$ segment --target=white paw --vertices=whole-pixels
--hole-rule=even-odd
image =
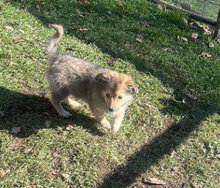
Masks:
[[[63,111],[60,115],[63,117],[67,118],[73,115],[67,111]]]
[[[100,122],[103,126],[104,127],[110,129],[111,129],[111,125],[107,119],[105,118]]]
[[[111,126],[109,122],[108,121],[106,122],[102,125],[106,128],[111,129]]]
[[[117,126],[113,125],[112,128],[112,133],[115,134],[118,132],[121,126],[119,126],[115,125]]]
[[[118,132],[118,129],[112,129],[112,133],[115,134]]]

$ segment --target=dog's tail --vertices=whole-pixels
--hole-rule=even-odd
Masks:
[[[62,25],[52,24],[51,24],[48,26],[56,30],[56,32],[52,37],[47,48],[47,53],[50,59],[51,58],[52,58],[56,56],[58,52],[57,53],[57,48],[56,46],[59,41],[62,37],[64,33],[64,30]]]

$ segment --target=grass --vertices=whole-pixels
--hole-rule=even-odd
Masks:
[[[219,161],[220,147],[219,141],[220,107],[220,45],[198,27],[194,28],[184,24],[184,19],[191,20],[186,16],[177,12],[159,10],[151,2],[140,0],[114,1],[104,1],[92,0],[85,3],[74,0],[64,1],[60,0],[16,1],[5,0],[0,2],[0,39],[0,145],[0,170],[6,173],[0,180],[0,187],[135,187],[148,186],[143,183],[143,179],[147,177],[153,177],[164,180],[169,187],[189,187],[195,185],[199,187],[220,187],[219,181],[220,165]],[[65,27],[65,36],[59,44],[60,51],[67,52],[85,59],[95,64],[101,65],[114,70],[132,75],[137,83],[140,92],[126,114],[122,128],[117,135],[113,136],[94,121],[86,105],[77,110],[69,109],[74,116],[68,120],[58,116],[48,101],[47,82],[45,78],[45,73],[47,66],[46,46],[53,32],[46,27],[49,23],[62,23]],[[198,33],[198,39],[194,42],[181,40],[181,36],[190,39],[192,33]],[[211,57],[199,56],[203,52],[210,53]],[[209,48],[209,42],[214,44],[214,48]]]
[[[219,1],[217,0],[208,1],[202,0],[190,0],[186,2],[188,3],[181,2],[181,0],[166,0],[166,2],[168,2],[184,9],[195,12],[196,13],[203,16],[212,18],[216,20],[217,18],[219,7]]]

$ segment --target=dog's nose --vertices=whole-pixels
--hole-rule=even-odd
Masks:
[[[109,108],[109,111],[112,112],[115,110],[113,108]]]

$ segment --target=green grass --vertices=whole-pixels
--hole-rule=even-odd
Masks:
[[[0,187],[136,187],[144,185],[142,178],[153,177],[166,181],[169,187],[193,186],[216,188],[220,186],[219,182],[220,164],[219,160],[220,148],[219,138],[220,132],[220,45],[209,36],[203,34],[200,29],[194,29],[184,24],[184,19],[190,19],[181,13],[157,9],[153,3],[141,0],[120,0],[105,1],[92,0],[85,3],[75,0],[64,1],[60,0],[17,1],[3,0],[0,4],[0,115],[0,169],[7,173],[0,181]],[[92,117],[86,105],[77,110],[69,109],[74,116],[68,120],[58,116],[48,100],[48,92],[45,74],[48,65],[46,53],[46,47],[49,40],[54,31],[46,27],[50,23],[62,23],[65,28],[65,35],[59,44],[59,51],[67,52],[107,68],[132,75],[140,91],[125,116],[122,127],[117,135],[113,136],[99,125]],[[199,37],[195,42],[178,40],[178,36],[189,39],[192,33],[198,33]],[[203,57],[199,55],[203,52],[209,53],[212,57]],[[21,129],[16,134],[11,131],[18,127]],[[214,47],[209,49],[208,43],[213,41]],[[88,29],[83,31],[79,29]]]
[[[165,0],[165,2],[168,2],[175,5],[179,7],[196,13],[202,16],[208,17],[212,18],[216,20],[217,18],[219,8],[219,4],[220,5],[218,0],[207,1],[203,0],[189,0],[186,2],[184,2],[180,0]]]

